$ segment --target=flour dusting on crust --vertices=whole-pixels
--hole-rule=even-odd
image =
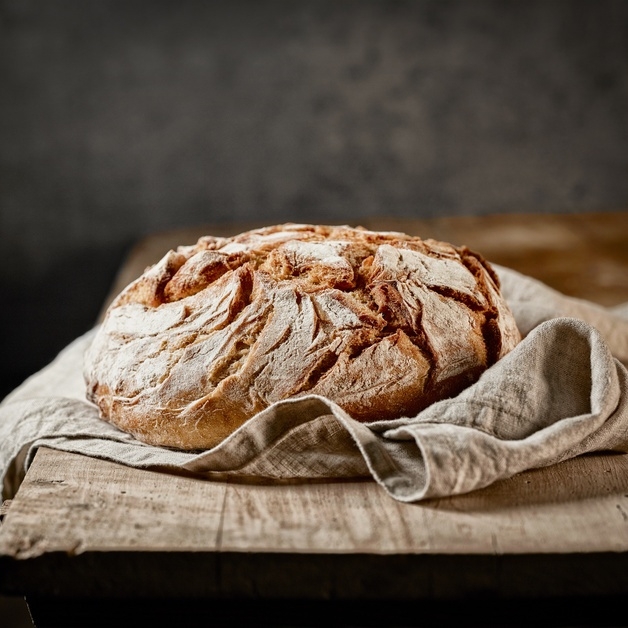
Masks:
[[[393,232],[375,232],[352,227],[287,224],[250,231],[231,238],[202,237],[196,244],[171,251],[122,292],[112,304],[86,356],[85,376],[88,398],[98,405],[102,418],[150,444],[193,450],[212,448],[253,415],[279,400],[311,393],[331,398],[356,419],[365,422],[411,416],[438,399],[458,394],[521,340],[511,312],[500,294],[498,280],[487,261],[463,247]]]

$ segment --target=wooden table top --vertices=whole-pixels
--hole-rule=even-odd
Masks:
[[[554,596],[606,596],[628,594],[628,455],[604,454],[583,456],[545,469],[526,472],[468,495],[409,504],[396,502],[372,481],[276,485],[227,483],[128,468],[115,463],[41,448],[13,502],[4,506],[4,520],[0,529],[0,592],[48,597],[126,596],[228,599],[442,600],[477,595],[514,599]],[[368,228],[399,230],[467,245],[494,261],[534,276],[565,293],[610,305],[628,301],[628,211],[597,214],[534,216],[495,216],[424,221],[371,220],[361,223]],[[242,229],[223,226],[184,230],[151,236],[137,245],[120,271],[112,295],[173,246],[191,243],[206,232],[222,236]]]

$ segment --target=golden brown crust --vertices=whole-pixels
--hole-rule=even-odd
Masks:
[[[520,337],[510,311],[500,295],[498,278],[481,255],[449,244],[391,232],[381,233],[347,227],[285,224],[247,232],[231,238],[202,237],[196,244],[171,251],[115,299],[86,357],[85,374],[89,398],[99,406],[102,417],[147,443],[192,450],[215,446],[253,415],[281,399],[313,393],[332,399],[356,419],[367,422],[412,415],[437,399],[457,394],[518,343]]]

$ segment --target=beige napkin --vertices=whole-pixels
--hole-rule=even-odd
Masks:
[[[622,363],[628,364],[628,304],[612,310],[565,296],[532,279],[497,266],[505,296],[525,337],[517,348],[483,374],[479,381],[456,397],[433,404],[416,416],[366,425],[355,421],[330,400],[312,396],[280,402],[254,417],[217,447],[202,453],[187,453],[146,445],[99,419],[96,408],[84,399],[82,357],[93,336],[93,330],[72,343],[51,364],[25,382],[0,404],[0,468],[3,480],[3,499],[12,497],[39,445],[80,453],[143,468],[185,469],[217,479],[295,481],[311,479],[373,477],[395,500],[410,501],[469,492],[530,468],[542,467],[587,452],[605,450],[628,451],[628,371]]]

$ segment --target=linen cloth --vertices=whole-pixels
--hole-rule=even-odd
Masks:
[[[486,371],[476,383],[455,397],[437,402],[415,416],[365,425],[354,420],[335,403],[317,396],[306,396],[277,403],[252,418],[218,446],[205,452],[184,452],[146,445],[98,418],[97,407],[85,400],[82,357],[94,334],[94,329],[72,342],[51,364],[31,377],[0,404],[0,465],[4,500],[14,495],[39,445],[79,453],[139,467],[164,470],[180,468],[211,478],[236,480],[299,481],[317,479],[373,477],[392,498],[408,502],[469,492],[528,469],[545,466],[588,452],[604,450],[628,451],[628,303],[612,309],[562,295],[534,279],[495,265],[502,284],[502,291],[514,314],[524,339],[514,350]]]

